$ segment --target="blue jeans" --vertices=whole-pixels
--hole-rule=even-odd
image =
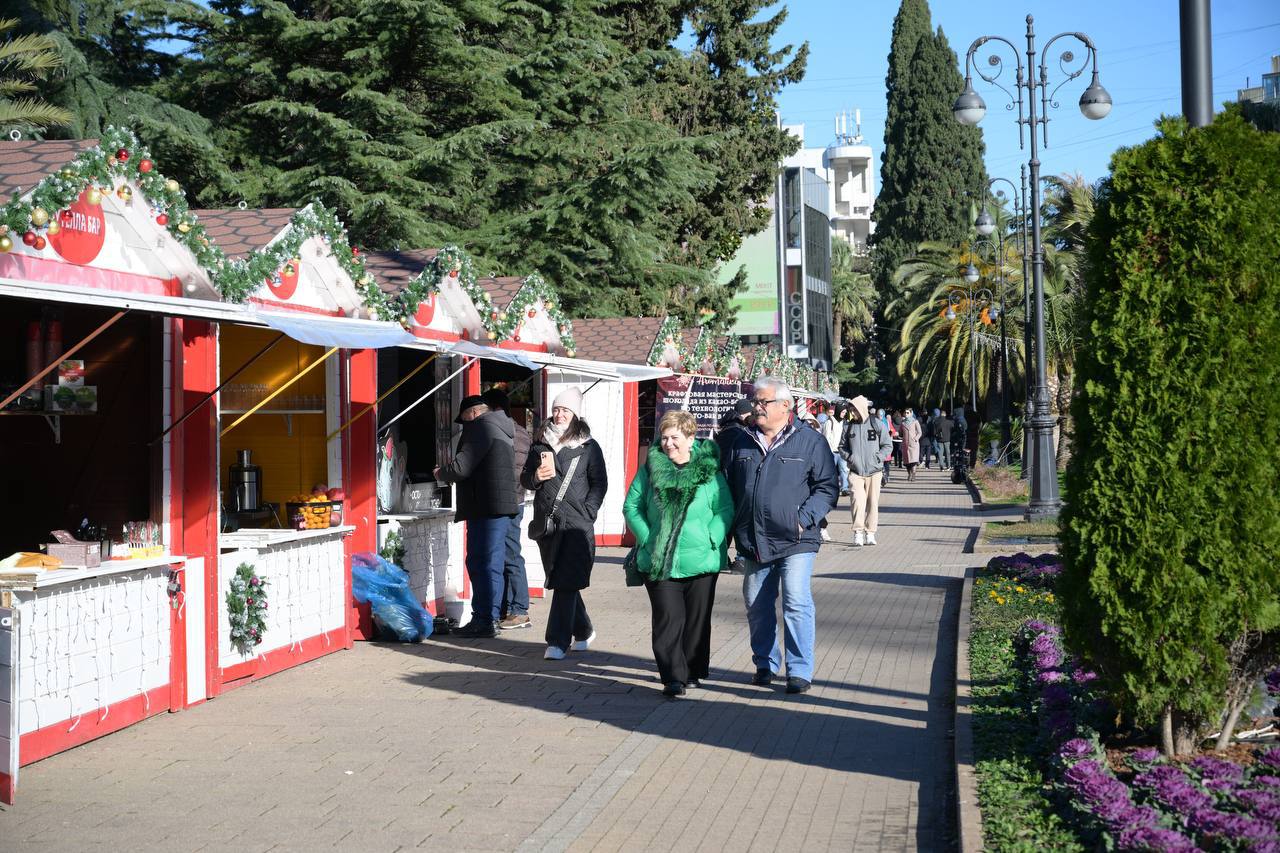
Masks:
[[[511,518],[505,541],[505,559],[503,569],[503,587],[500,610],[500,614],[508,616],[515,615],[527,615],[529,610],[529,596],[526,567],[521,548],[521,533],[525,506],[523,502],[518,502],[516,515]]]
[[[472,589],[472,621],[479,625],[495,625],[499,619],[499,609],[503,585],[503,567],[506,538],[511,521],[509,516],[473,518],[466,522],[466,552],[465,565]]]
[[[839,488],[842,493],[848,490],[849,472],[848,464],[843,456],[837,452],[833,452],[833,456],[839,475]]]
[[[940,462],[940,466],[944,468],[951,468],[949,448],[949,441],[935,440],[935,449],[938,455]]]
[[[782,658],[777,641],[777,621],[775,606],[781,579],[787,676],[812,681],[815,634],[815,610],[810,585],[811,572],[816,554],[811,552],[796,554],[765,563],[759,563],[744,557],[743,593],[747,611],[753,662],[757,669],[767,669],[775,674],[781,670]]]

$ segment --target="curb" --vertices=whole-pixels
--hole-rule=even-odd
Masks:
[[[986,538],[979,532],[967,552],[975,554],[993,554],[997,555],[1014,553],[1020,551],[1030,554],[1040,554],[1055,553],[1060,550],[1060,544],[1058,540],[1040,542],[1013,542],[1006,540],[990,540]]]
[[[976,568],[966,569],[958,620],[955,669],[956,681],[954,755],[956,779],[958,836],[960,853],[974,853],[983,849],[982,816],[978,801],[973,745],[971,679],[969,660],[970,619],[973,582]]]

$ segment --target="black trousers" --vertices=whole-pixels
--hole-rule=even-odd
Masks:
[[[676,682],[685,683],[693,679],[706,679],[709,673],[711,617],[718,574],[713,573],[685,579],[645,582],[652,608],[652,647],[662,684]]]
[[[581,596],[581,592],[577,590],[554,590],[547,618],[545,638],[547,644],[567,651],[572,641],[588,639],[592,632],[592,624]]]

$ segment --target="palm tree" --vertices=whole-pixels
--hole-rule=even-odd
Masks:
[[[901,332],[895,349],[898,371],[910,392],[929,401],[957,395],[956,388],[983,398],[1001,377],[1002,340],[997,322],[984,306],[973,324],[968,321],[967,286],[961,272],[972,261],[986,280],[977,287],[995,292],[997,258],[986,262],[973,253],[968,243],[955,246],[931,242],[920,244],[917,253],[900,265],[893,278],[902,295],[890,305],[886,314],[901,321]],[[1021,286],[1020,255],[1006,252],[1004,272],[1006,325],[1015,328],[1021,323],[1022,307],[1017,296]],[[1021,381],[1022,342],[1016,334],[1005,339],[1010,355],[1009,371],[1013,381]],[[957,316],[947,317],[953,293],[960,299]],[[976,387],[970,388],[976,375]]]
[[[1070,411],[1070,402],[1074,389],[1073,373],[1076,349],[1081,339],[1080,310],[1087,270],[1084,247],[1088,229],[1094,213],[1099,186],[1088,182],[1079,174],[1058,176],[1046,179],[1049,186],[1045,196],[1045,258],[1044,275],[1045,287],[1046,359],[1049,365],[1046,380],[1060,422],[1060,432],[1055,461],[1059,471],[1064,469],[1070,457],[1073,428]]]
[[[0,19],[0,35],[5,39],[0,44],[0,127],[18,126],[40,131],[51,126],[69,126],[73,117],[67,110],[51,105],[31,94],[38,90],[32,78],[41,79],[63,64],[54,41],[50,36],[33,34],[15,35],[11,32],[20,24],[16,18]]]
[[[867,263],[854,255],[849,245],[845,241],[837,239],[832,244],[831,272],[832,278],[833,346],[834,359],[839,361],[844,345],[856,346],[866,342],[874,325],[873,312],[878,299]]]

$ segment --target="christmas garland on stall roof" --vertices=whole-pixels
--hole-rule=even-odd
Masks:
[[[176,241],[188,249],[208,273],[223,300],[242,304],[266,279],[278,278],[281,269],[296,258],[302,243],[314,236],[322,237],[343,269],[360,285],[372,284],[357,251],[349,246],[346,232],[336,215],[318,200],[294,215],[284,236],[271,245],[255,251],[244,259],[231,260],[211,240],[191,209],[178,181],[165,177],[157,168],[148,148],[128,129],[108,125],[96,146],[77,153],[64,168],[39,180],[27,200],[17,195],[0,208],[0,253],[12,250],[14,234],[20,234],[24,243],[42,251],[47,244],[47,236],[59,232],[61,212],[74,205],[83,193],[90,204],[99,205],[104,194],[112,191],[127,204],[133,204],[133,185],[137,185],[157,224],[165,228]]]
[[[738,336],[729,332],[726,337],[724,345],[715,352],[715,364],[717,373],[722,376],[728,376],[731,363],[737,358],[741,371],[742,349],[741,341]]]
[[[261,642],[266,629],[265,613],[268,608],[266,589],[268,582],[259,577],[251,564],[241,562],[229,582],[229,589],[225,597],[228,613],[231,645],[240,654],[248,657]]]
[[[662,363],[662,357],[664,350],[667,346],[673,346],[681,362],[686,360],[682,337],[682,328],[677,318],[667,315],[660,325],[650,352],[648,360],[649,366],[673,367],[675,366]]]
[[[453,244],[439,250],[432,260],[394,296],[385,295],[372,281],[362,287],[365,301],[379,319],[407,324],[423,301],[439,293],[446,278],[454,279],[476,307],[489,340],[519,340],[519,329],[525,316],[535,317],[539,299],[555,324],[562,344],[570,357],[574,356],[575,346],[571,323],[558,306],[554,289],[536,272],[526,277],[523,285],[506,309],[498,309],[476,274],[473,259],[464,251]]]
[[[709,365],[711,369],[710,375],[719,375],[715,368],[715,360],[712,355],[713,344],[717,333],[710,327],[704,325],[698,329],[699,333],[690,355],[690,362],[687,368],[692,372],[703,373],[703,365]]]

